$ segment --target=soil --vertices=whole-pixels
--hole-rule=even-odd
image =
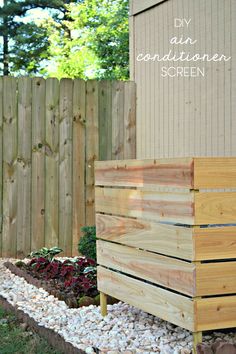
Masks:
[[[4,310],[12,312],[16,316],[19,321],[25,323],[31,330],[35,332],[41,337],[47,340],[48,343],[57,350],[64,353],[71,354],[84,354],[85,352],[79,349],[75,348],[72,344],[67,342],[57,333],[52,330],[38,325],[36,321],[30,317],[21,310],[17,309],[17,308],[10,304],[0,295],[0,304],[1,306]]]

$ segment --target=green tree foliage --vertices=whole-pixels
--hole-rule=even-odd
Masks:
[[[62,21],[61,25],[54,23],[45,23],[45,27],[48,29],[50,42],[50,52],[52,65],[53,69],[48,69],[49,76],[66,77],[76,78],[75,77],[104,79],[127,79],[129,76],[128,64],[129,58],[129,49],[128,0],[85,0],[79,4],[70,4],[68,7],[68,17],[73,21]],[[68,29],[71,34],[70,38],[63,36],[62,25]]]
[[[128,61],[129,57],[128,48],[128,0],[55,0],[4,0],[4,5],[0,10],[0,35],[3,39],[2,50],[2,68],[5,75],[11,74],[15,75],[24,74],[39,74],[47,76],[66,77],[73,78],[78,77],[86,79],[91,78],[103,79],[127,79],[129,75],[128,70]],[[32,9],[42,9],[47,11],[47,18],[34,21],[33,17],[28,15]]]
[[[3,39],[1,48],[2,68],[4,75],[13,74],[31,74],[39,72],[44,64],[43,60],[48,58],[48,45],[47,30],[42,26],[41,26],[39,21],[28,21],[27,16],[30,10],[36,9],[51,10],[51,15],[55,22],[61,21],[67,17],[66,5],[74,1],[50,0],[4,0],[2,9],[0,7],[0,35]]]

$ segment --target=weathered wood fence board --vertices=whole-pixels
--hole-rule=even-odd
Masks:
[[[95,197],[94,182],[94,161],[99,158],[99,151],[98,120],[98,83],[93,80],[87,83],[86,94],[86,224],[90,225],[94,224],[94,201]],[[100,133],[103,134],[103,132]]]
[[[18,101],[18,148],[17,181],[18,179],[17,206],[18,213],[17,222],[17,254],[22,256],[25,252],[29,253],[31,244],[30,238],[31,230],[31,220],[30,216],[31,212],[31,152],[31,125],[32,103],[32,82],[30,78],[20,78],[18,82],[18,88],[19,92]]]
[[[45,104],[46,92],[45,81],[41,78],[34,78],[32,81],[32,179],[31,183],[32,195],[31,216],[32,238],[32,249],[42,248],[45,242],[44,236],[45,216],[45,156],[44,152],[45,136]]]
[[[59,88],[59,81],[56,79],[48,79],[46,82],[46,99],[45,126],[46,130],[45,137],[45,168],[46,172],[45,181],[45,243],[46,247],[52,247],[58,244],[59,224],[59,216],[58,212],[59,208],[59,171],[58,167],[59,155]]]
[[[85,199],[86,195],[84,185],[85,187],[85,154],[86,140],[85,136],[86,128],[85,130],[86,106],[86,85],[84,81],[78,79],[74,81],[73,102],[73,228],[72,237],[73,235],[72,253],[76,254],[78,247],[78,242],[80,238],[81,234],[81,228],[85,223]]]
[[[65,254],[70,254],[72,245],[72,140],[73,104],[72,100],[73,96],[73,81],[68,79],[62,79],[60,85],[60,111],[59,134],[60,139],[59,142],[59,246],[64,250]]]
[[[100,159],[116,159],[121,155],[115,151],[121,151],[124,158],[135,158],[135,86],[133,82],[90,81],[63,79],[59,82],[57,79],[0,77],[0,255],[23,257],[31,251],[43,246],[50,247],[58,245],[63,248],[65,255],[76,254],[82,226],[95,224],[94,199],[94,161]]]
[[[10,77],[8,77],[3,80],[4,85],[3,90],[3,164],[2,168],[3,172],[3,210],[2,233],[2,252],[3,256],[7,256],[10,252],[16,253],[17,245],[17,224],[16,220],[17,214],[17,84],[16,80]]]

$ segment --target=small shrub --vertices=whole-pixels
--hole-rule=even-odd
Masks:
[[[62,252],[63,252],[63,250],[57,247],[49,248],[44,247],[39,250],[32,252],[28,255],[28,258],[34,259],[39,258],[44,258],[50,261],[54,259],[55,256]]]
[[[92,259],[96,261],[96,230],[95,226],[87,226],[80,229],[82,230],[84,234],[81,238],[79,242],[78,248],[79,252],[87,258]]]

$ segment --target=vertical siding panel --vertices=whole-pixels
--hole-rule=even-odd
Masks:
[[[223,124],[222,130],[219,130],[219,124],[218,117],[219,107],[222,102],[218,102],[225,96],[221,94],[224,92],[223,86],[219,87],[219,78],[218,78],[220,70],[224,70],[224,63],[216,63],[212,62],[211,65],[212,78],[211,85],[211,97],[212,107],[211,111],[212,121],[212,126],[211,130],[212,138],[212,145],[211,149],[214,156],[217,156],[219,147],[221,151],[221,147],[218,145],[224,146],[224,142],[222,145],[222,139],[224,139],[224,115],[221,117],[221,121]],[[211,0],[211,37],[212,48],[211,53],[218,53],[220,48],[220,43],[222,40],[222,34],[223,36],[222,28],[224,28],[224,23],[221,27],[221,36],[219,30],[219,25],[221,24],[219,16],[219,10],[223,11],[222,16],[224,19],[224,3],[221,9],[218,8],[219,4],[218,0]]]
[[[59,242],[59,202],[58,197],[59,193],[59,171],[58,167],[59,159],[59,81],[56,79],[50,78],[46,80],[45,124],[45,139],[46,137],[45,146],[45,167],[46,171],[45,182],[45,246],[50,248],[51,247],[58,246]]]
[[[2,202],[2,197],[3,178],[3,79],[4,78],[0,77],[0,258],[2,255],[2,224],[3,218],[2,213],[3,215]]]
[[[137,109],[137,113],[136,117],[137,121],[136,131],[137,141],[139,141],[139,144],[137,144],[136,149],[137,158],[141,158],[141,154],[142,148],[141,149],[142,139],[142,131],[141,127],[142,123],[141,118],[141,113],[142,107],[141,103],[142,97],[141,91],[142,89],[142,85],[140,85],[141,69],[142,65],[141,63],[137,61],[137,55],[142,53],[141,52],[141,43],[140,45],[141,39],[141,34],[139,33],[140,29],[140,16],[136,16],[135,19],[134,26],[135,24],[135,57],[136,63],[135,76],[135,80],[137,84],[137,103],[136,101]]]
[[[145,158],[147,158],[147,150],[146,148],[148,144],[147,145],[148,135],[148,127],[150,124],[150,117],[149,120],[149,124],[147,125],[145,121],[145,119],[148,114],[148,103],[147,101],[148,99],[147,84],[149,82],[149,78],[147,74],[147,70],[148,62],[147,62],[142,65],[142,72],[140,80],[140,84],[143,85],[142,94],[142,108],[143,106],[142,113],[142,133],[145,138],[146,139],[142,139],[142,153]],[[141,25],[143,29],[142,32],[142,44],[143,52],[147,54],[147,43],[148,37],[146,20],[145,11],[141,16],[142,20],[142,24]]]
[[[236,4],[235,0],[231,0],[231,29],[230,33],[231,41],[231,64],[232,68],[231,75],[231,111],[232,127],[232,131],[231,135],[232,143],[231,153],[232,155],[236,155],[236,118],[235,120],[236,114],[236,98],[235,100],[236,94],[236,20],[235,22],[236,16]]]
[[[129,42],[130,60],[129,66],[130,70],[130,80],[135,80],[136,63],[135,56],[135,16],[130,16],[129,19]]]
[[[150,101],[149,106],[150,104],[150,115],[151,119],[150,130],[150,135],[151,147],[149,156],[151,157],[155,157],[155,143],[154,145],[155,137],[155,105],[154,107],[155,98],[154,94],[155,82],[154,80],[150,80],[149,84],[150,86]],[[154,11],[149,11],[150,23],[149,33],[150,39],[150,46],[149,51],[153,53],[154,52],[155,44],[155,22]],[[155,62],[150,62],[150,75],[153,79],[155,76],[155,66],[156,66]]]
[[[194,124],[192,127],[193,132],[194,132],[193,136],[194,144],[194,156],[201,156],[201,138],[202,134],[204,134],[201,130],[201,118],[202,114],[201,105],[201,99],[202,95],[201,88],[205,81],[205,77],[201,78],[196,78],[194,81]],[[198,1],[193,0],[192,11],[192,17],[194,20],[193,27],[194,25],[194,37],[197,41],[193,49],[195,53],[201,52],[201,41],[202,43],[201,33],[203,30],[201,27],[201,21],[200,0]],[[199,67],[203,70],[204,66],[202,63],[198,63]],[[194,13],[199,14],[197,18],[194,17]]]
[[[86,226],[85,213],[85,150],[86,144],[85,135],[86,93],[86,84],[84,80],[74,79],[73,96],[73,192],[72,190],[73,198],[73,228],[72,255],[76,255],[78,252],[78,243],[81,236],[81,227]]]
[[[150,113],[151,111],[151,94],[150,90],[151,80],[149,80],[151,73],[150,66],[151,68],[151,63],[150,61],[145,63],[145,96],[146,116],[149,117],[149,124],[145,126],[146,133],[145,146],[145,156],[148,157],[150,156],[152,140],[151,142],[151,127],[153,123],[153,118]],[[145,53],[150,53],[151,46],[150,39],[150,11],[146,10],[143,15],[145,24]]]
[[[17,239],[17,197],[17,120],[17,79],[12,77],[4,77],[3,80],[3,154],[3,196],[2,194],[3,202],[3,214],[2,237],[2,253],[3,257],[10,256],[16,257]]]
[[[63,79],[60,83],[60,113],[59,136],[59,207],[59,245],[63,250],[65,255],[70,256],[72,252],[72,131],[73,109],[73,81],[69,79]]]
[[[17,257],[19,258],[29,255],[31,248],[31,131],[32,97],[31,95],[32,91],[32,80],[29,78],[19,78],[18,83],[18,136],[17,181],[18,185],[17,202]]]
[[[206,151],[207,155],[213,156],[212,143],[212,132],[213,134],[212,127],[212,83],[213,67],[211,62],[209,63],[206,62],[207,69],[206,84],[206,118],[207,116],[206,128],[207,132],[206,137],[206,146],[207,150]],[[206,3],[206,52],[212,53],[212,16],[211,18],[212,11],[212,7],[211,0],[207,0]]]
[[[159,93],[160,97],[160,114],[159,119],[160,123],[159,128],[159,134],[158,134],[160,142],[160,157],[164,157],[164,147],[163,149],[164,143],[164,82],[165,78],[161,77],[160,78],[160,89]],[[159,10],[159,16],[158,20],[159,24],[159,28],[158,32],[159,34],[158,39],[160,44],[159,49],[160,56],[164,54],[163,37],[164,39],[164,26],[163,17],[164,15],[163,10],[163,6],[161,6]],[[162,66],[163,63],[159,64]]]
[[[186,106],[185,118],[185,122],[188,121],[188,132],[186,132],[186,139],[188,148],[185,152],[185,156],[193,156],[195,152],[195,138],[194,140],[195,133],[194,129],[195,125],[196,115],[195,89],[196,82],[202,79],[201,77],[189,77],[187,81],[187,92],[186,101],[185,108]],[[198,20],[194,15],[194,8],[195,0],[189,0],[187,6],[188,4],[188,19],[191,19],[191,22],[188,28],[187,35],[189,37],[194,41],[199,39],[199,34],[195,35],[195,24]],[[189,51],[193,57],[196,52],[196,44],[189,44]],[[189,66],[198,67],[197,63],[192,61],[188,64]]]
[[[230,156],[232,143],[231,138],[231,122],[234,117],[231,113],[231,79],[232,71],[231,69],[232,61],[229,61],[224,63],[224,104],[225,126],[224,153],[226,156]],[[224,11],[225,16],[224,21],[224,45],[222,45],[224,54],[227,56],[231,56],[231,40],[232,36],[231,31],[231,0],[225,0]],[[234,17],[233,21],[236,22],[236,17]],[[234,96],[234,101],[236,98],[236,96]],[[236,152],[234,150],[234,155]]]
[[[168,108],[168,121],[169,141],[168,156],[174,156],[174,143],[173,145],[174,139],[174,85],[175,79],[173,78],[168,77],[168,96],[167,100]],[[174,18],[173,11],[173,5],[171,1],[167,1],[167,12],[168,18],[167,16],[168,24],[168,31],[167,48],[167,52],[170,50],[168,49],[174,47],[170,44],[170,40],[173,36],[173,30],[174,26],[173,22]],[[173,62],[169,62],[169,66],[174,66]]]
[[[181,156],[186,156],[186,154],[190,153],[190,132],[192,124],[192,120],[193,118],[190,111],[190,80],[194,79],[189,77],[184,77],[183,79],[184,89],[183,96],[184,94],[183,100],[184,110],[183,121],[184,119],[183,126],[184,134],[183,151],[183,155]],[[189,1],[192,1],[190,0],[182,0],[183,2],[183,18],[189,19]],[[188,27],[184,27],[183,32],[183,34],[184,38],[191,37],[191,31],[192,23],[193,19]],[[181,46],[181,50],[192,53],[191,52],[191,46],[189,43]],[[192,66],[192,62],[184,62],[184,67],[190,67]]]
[[[173,157],[174,157],[178,156],[179,146],[179,137],[178,133],[179,129],[179,81],[177,77],[173,77],[172,79],[173,89],[173,99],[174,107],[173,128],[174,133],[173,140],[173,148],[174,146]],[[177,1],[172,1],[173,12],[172,25],[173,30],[172,35],[172,37],[178,37],[179,33],[178,28],[174,27],[174,19],[178,17],[178,6]],[[174,44],[170,46],[173,52],[177,52],[178,50],[178,45]],[[173,66],[176,70],[177,65],[178,67],[178,62],[173,61]]]
[[[136,86],[134,82],[125,82],[124,85],[124,141],[124,159],[134,159],[136,156],[136,139],[135,135],[136,129]]]
[[[213,80],[213,92],[217,92],[217,96],[213,98],[213,102],[217,102],[213,106],[213,116],[214,120],[213,124],[213,128],[215,131],[217,127],[218,129],[217,134],[219,139],[215,141],[215,145],[214,154],[224,156],[225,152],[225,121],[226,121],[224,105],[225,105],[225,84],[224,80],[225,72],[225,66],[224,61],[212,64],[214,65],[214,77],[219,79]],[[220,54],[225,52],[224,38],[225,36],[224,32],[225,10],[225,3],[219,0],[215,3],[216,11],[214,14],[217,23],[218,19],[218,25],[216,24],[215,28],[213,28],[213,38],[215,35],[218,39],[218,47],[213,51]]]
[[[136,106],[137,104],[136,119],[137,120],[136,131],[137,141],[140,143],[136,145],[136,152],[137,158],[141,158],[141,139],[142,135],[141,126],[141,105],[140,101],[142,96],[141,93],[141,89],[142,85],[138,84],[141,76],[141,68],[142,64],[141,63],[137,61],[137,55],[141,53],[141,44],[140,46],[141,34],[139,33],[140,25],[140,16],[136,16],[134,24],[135,32],[134,36],[135,40],[135,59],[136,63],[135,68],[135,81],[137,85],[137,97]]]
[[[201,138],[200,151],[200,156],[208,155],[207,154],[207,113],[206,108],[208,103],[207,102],[206,91],[207,93],[208,70],[207,64],[203,62],[202,66],[205,70],[205,76],[204,80],[201,80],[200,94],[201,98],[201,102],[200,109],[201,117],[199,133]],[[200,12],[199,16],[200,20],[200,29],[201,27],[200,36],[201,40],[200,41],[201,46],[200,51],[202,53],[206,53],[207,46],[206,45],[206,34],[207,30],[206,25],[206,1],[209,1],[207,0],[199,0],[200,2]]]
[[[44,153],[45,135],[45,80],[40,78],[34,78],[32,81],[32,189],[31,228],[31,249],[34,250],[38,249],[44,246],[45,239],[44,238],[44,230],[45,198],[45,157]]]
[[[94,200],[95,198],[94,191],[94,161],[98,159],[99,155],[98,128],[98,83],[92,80],[87,82],[86,93],[86,145],[87,143],[86,150],[86,225],[90,226],[95,225]]]
[[[169,153],[169,133],[170,135],[169,126],[169,90],[168,92],[169,84],[169,78],[168,76],[164,78],[163,79],[163,108],[164,106],[163,115],[163,157],[167,157]],[[168,9],[167,2],[163,4],[163,54],[168,53],[169,46],[168,41],[169,41],[168,20]],[[166,66],[168,67],[170,66],[169,62],[168,61]]]
[[[184,121],[184,92],[184,78],[182,77],[178,77],[178,90],[179,96],[178,94],[179,116],[178,136],[179,142],[178,157],[184,156],[184,149],[185,135],[184,128],[185,130]],[[183,16],[184,11],[183,6],[183,0],[178,0],[178,18],[182,18]],[[179,28],[178,33],[178,38],[180,38],[180,36],[184,34],[184,32],[183,28]],[[183,49],[182,50],[182,45],[178,45],[177,48],[177,52],[181,52]],[[177,61],[177,65],[183,66],[184,67],[185,65],[183,61],[180,65]]]
[[[160,141],[159,137],[160,131],[160,98],[160,79],[161,75],[160,70],[160,63],[155,61],[154,65],[155,69],[154,80],[154,102],[152,103],[154,108],[154,113],[153,111],[154,117],[154,156],[156,157],[160,156]],[[155,27],[153,31],[155,40],[154,45],[154,50],[157,54],[159,51],[159,21],[157,8],[156,6],[153,10]],[[136,87],[137,93],[137,98],[138,96],[138,89],[140,88]],[[138,140],[138,134],[137,136],[137,142]],[[138,130],[138,126],[137,124],[137,128]]]

